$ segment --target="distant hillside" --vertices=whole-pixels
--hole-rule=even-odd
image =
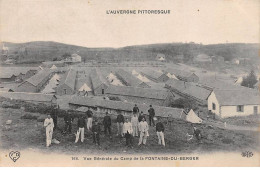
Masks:
[[[15,59],[19,63],[26,63],[48,61],[55,59],[61,59],[61,56],[67,53],[70,54],[76,53],[83,57],[83,61],[85,60],[110,61],[132,61],[130,60],[140,61],[155,60],[155,56],[159,53],[162,53],[166,55],[166,59],[172,61],[179,59],[181,55],[181,57],[185,62],[193,59],[193,57],[199,54],[206,54],[210,56],[223,56],[225,60],[229,61],[234,58],[247,57],[258,59],[258,51],[259,47],[258,44],[226,44],[204,45],[192,43],[176,43],[158,44],[154,44],[134,46],[129,46],[121,48],[90,48],[72,45],[65,44],[54,42],[46,42],[39,41],[35,42],[21,43],[16,43],[4,42],[5,47],[8,47],[9,51],[8,56]],[[1,59],[2,61],[6,59],[6,56],[1,55]],[[0,47],[2,47],[1,43]]]

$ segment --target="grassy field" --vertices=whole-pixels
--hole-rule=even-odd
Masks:
[[[63,134],[64,123],[63,118],[59,118],[58,123],[59,129],[54,132],[54,138],[60,141],[60,144],[53,144],[50,148],[46,148],[45,143],[45,130],[43,126],[43,122],[39,122],[35,119],[21,119],[21,116],[27,113],[20,109],[12,109],[0,108],[1,137],[0,138],[1,148],[7,150],[14,149],[18,150],[27,149],[45,152],[53,152],[71,154],[79,153],[98,154],[110,154],[114,153],[121,154],[147,154],[151,153],[156,154],[168,153],[172,154],[179,153],[199,153],[208,152],[227,151],[255,150],[259,150],[258,140],[259,132],[249,131],[237,131],[227,130],[209,126],[204,124],[196,125],[202,132],[202,141],[200,142],[194,139],[187,141],[186,135],[187,133],[192,134],[192,128],[191,124],[180,120],[174,120],[171,126],[167,125],[165,133],[166,147],[164,148],[157,145],[157,138],[154,127],[149,128],[149,132],[150,136],[148,137],[147,146],[138,147],[138,138],[134,138],[134,148],[132,149],[125,147],[125,139],[116,136],[116,124],[113,122],[112,131],[112,140],[102,132],[101,139],[101,147],[99,148],[92,143],[92,136],[90,132],[85,133],[86,140],[82,143],[74,144],[77,120],[74,120],[72,127],[72,134]],[[12,125],[5,125],[6,120],[12,120]],[[44,117],[44,115],[40,115],[37,113],[32,114],[37,117],[38,116]]]
[[[223,122],[227,122],[229,124],[240,126],[256,127],[259,127],[260,117],[260,115],[252,115],[248,116],[244,116],[246,117],[240,116],[227,118],[223,119]]]

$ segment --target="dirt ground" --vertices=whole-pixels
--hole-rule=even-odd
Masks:
[[[259,150],[259,146],[258,142],[259,136],[259,132],[251,131],[237,131],[227,130],[203,124],[199,125],[195,125],[202,131],[202,138],[201,143],[194,139],[187,141],[187,137],[185,136],[187,133],[192,134],[192,128],[191,124],[180,120],[174,120],[171,125],[165,125],[166,129],[165,133],[166,147],[164,148],[157,144],[158,140],[155,131],[155,127],[151,127],[149,130],[150,137],[149,135],[146,146],[138,147],[138,138],[134,138],[134,147],[133,149],[125,147],[125,139],[116,136],[116,124],[113,122],[112,133],[112,140],[102,132],[101,139],[101,147],[94,145],[92,140],[92,136],[90,132],[85,133],[86,140],[82,143],[74,144],[75,139],[76,125],[77,120],[74,120],[72,127],[72,134],[63,134],[64,124],[63,118],[58,118],[58,130],[55,131],[53,137],[61,142],[60,144],[54,144],[50,147],[46,149],[45,138],[45,130],[43,126],[43,122],[39,122],[35,119],[21,119],[21,116],[27,113],[20,109],[0,108],[0,114],[1,134],[0,138],[1,144],[0,148],[8,150],[12,149],[21,150],[26,149],[39,150],[42,152],[51,152],[71,154],[79,153],[98,154],[109,154],[113,153],[122,154],[150,154],[148,153],[157,154],[168,153],[172,154],[181,153],[201,153],[205,152],[232,151],[241,151],[247,149],[251,151]],[[6,125],[6,120],[12,120],[12,125]],[[34,115],[43,117],[46,115],[40,115],[37,113],[28,113]]]

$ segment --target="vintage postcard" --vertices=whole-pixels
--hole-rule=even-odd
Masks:
[[[215,167],[224,166],[260,166],[259,126],[260,114],[259,29],[260,0],[95,0],[0,0],[0,166],[15,167],[40,166],[45,167],[54,166],[71,167],[106,166],[110,167],[119,166],[128,167],[147,166],[175,166],[180,167],[211,166]]]

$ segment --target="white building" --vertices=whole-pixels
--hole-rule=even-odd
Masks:
[[[80,58],[82,57],[77,54],[72,54],[71,57],[72,62],[81,62],[82,59]]]
[[[156,60],[161,61],[162,61],[162,62],[166,60],[166,58],[164,54],[159,54],[161,53],[157,54],[156,59]]]
[[[256,90],[214,90],[210,95],[208,98],[208,110],[210,110],[218,116],[222,118],[236,116],[246,116],[260,113],[260,97]]]

